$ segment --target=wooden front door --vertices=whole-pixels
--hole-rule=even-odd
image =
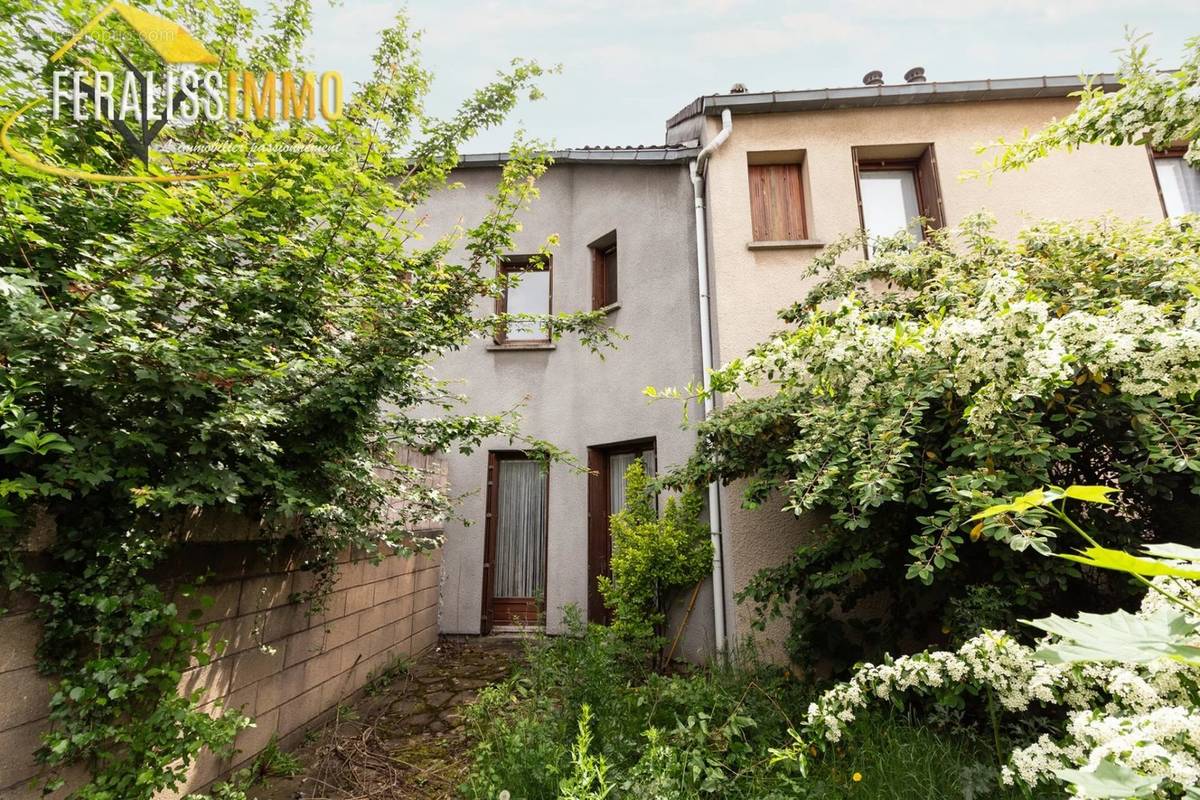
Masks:
[[[489,456],[481,630],[486,634],[495,625],[527,624],[539,621],[545,598],[547,565],[548,475],[542,464],[529,458],[523,452],[491,452]]]
[[[589,481],[588,486],[588,621],[603,624],[611,623],[611,613],[604,603],[599,591],[598,577],[611,575],[612,540],[609,517],[624,508],[624,472],[634,460],[641,459],[648,474],[653,475],[656,469],[654,437],[588,448]]]

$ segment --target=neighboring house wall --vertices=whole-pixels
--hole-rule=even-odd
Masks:
[[[388,557],[377,565],[346,552],[339,557],[339,577],[319,614],[291,597],[313,586],[313,574],[298,570],[304,554],[294,548],[268,558],[256,528],[240,517],[209,517],[193,531],[180,557],[172,560],[163,578],[166,585],[194,581],[198,569],[214,573],[193,598],[177,598],[182,615],[194,608],[202,609],[201,622],[217,624],[217,638],[229,642],[223,654],[206,666],[186,670],[180,685],[183,691],[202,689],[205,708],[213,708],[218,700],[255,718],[255,726],[239,733],[235,757],[222,759],[204,752],[180,792],[163,799],[201,790],[212,781],[248,764],[275,737],[285,749],[299,744],[306,732],[328,720],[336,707],[360,691],[370,678],[398,660],[418,655],[437,643],[437,600],[441,552],[411,557]],[[52,684],[35,670],[35,650],[41,634],[29,596],[13,595],[2,600],[8,611],[0,620],[0,698],[0,796],[3,800],[32,800],[42,795],[35,779],[38,769],[34,756],[47,720]],[[79,781],[80,771],[74,770],[66,788],[54,795],[60,797]],[[409,462],[427,464],[432,460],[414,453]],[[198,598],[207,595],[216,601],[204,609]],[[422,535],[435,532],[441,523],[429,523]]]
[[[434,370],[437,377],[453,381],[450,389],[469,398],[461,412],[491,414],[520,406],[522,433],[549,441],[587,465],[590,446],[654,437],[659,466],[677,465],[692,453],[694,432],[682,429],[681,403],[647,400],[644,387],[685,386],[700,374],[694,229],[691,189],[685,160],[660,164],[565,163],[561,159],[539,180],[540,198],[518,216],[524,227],[516,236],[517,254],[535,253],[553,233],[561,238],[552,255],[553,312],[589,311],[592,299],[590,243],[614,230],[617,236],[619,308],[608,315],[609,324],[628,337],[600,359],[567,334],[552,350],[498,350],[491,341],[480,341],[447,356]],[[471,455],[447,455],[452,491],[463,495],[459,511],[468,524],[452,521],[446,525],[440,628],[445,633],[478,634],[481,628],[488,450],[514,450],[508,440],[488,440]],[[556,463],[548,477],[546,627],[551,634],[564,632],[563,608],[572,603],[586,614],[588,599],[588,476]],[[442,235],[462,220],[468,224],[484,215],[500,174],[495,166],[456,169],[453,178],[464,186],[436,194],[421,211],[429,217],[427,239]],[[711,594],[706,582],[689,623],[680,653],[701,659],[712,646]],[[491,313],[492,302],[481,302],[479,313]]]
[[[824,243],[861,227],[851,147],[933,143],[935,150],[946,224],[952,226],[973,213],[986,209],[997,217],[999,234],[1010,237],[1032,220],[1092,218],[1111,213],[1124,217],[1163,218],[1149,154],[1143,147],[1087,146],[1076,152],[1055,153],[1024,171],[997,175],[992,179],[959,180],[963,171],[980,168],[988,157],[975,153],[975,146],[1001,138],[1013,139],[1073,110],[1074,100],[1054,98],[733,115],[733,134],[709,162],[707,189],[717,363],[727,363],[783,327],[776,312],[803,298],[815,281],[802,275],[821,248],[749,249],[753,237],[747,163],[774,151],[802,151],[808,239]],[[799,519],[769,508],[749,512],[740,508],[741,483],[724,491],[723,509],[727,546],[727,573],[730,592],[740,591],[759,569],[781,562],[816,525],[810,515]],[[781,644],[787,633],[787,620],[777,620],[759,639],[762,651],[775,658],[782,658]],[[735,639],[750,634],[751,609],[742,605],[731,616]],[[719,131],[719,117],[705,117],[704,143]]]

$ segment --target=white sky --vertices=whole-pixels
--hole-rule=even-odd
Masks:
[[[727,91],[735,81],[759,91],[858,85],[867,70],[882,69],[888,83],[900,82],[908,67],[923,65],[930,80],[977,79],[1112,71],[1127,26],[1150,35],[1151,52],[1166,66],[1178,63],[1186,37],[1200,35],[1200,0],[845,0],[839,3],[732,0],[412,0],[406,5],[414,26],[423,30],[424,62],[436,75],[430,108],[448,115],[460,100],[519,55],[564,68],[562,74],[544,79],[545,100],[521,103],[509,125],[480,136],[467,150],[478,152],[504,150],[516,126],[557,146],[661,144],[666,119],[698,95]],[[341,71],[349,83],[361,80],[370,70],[370,55],[378,34],[405,5],[391,0],[346,0],[337,8],[316,0],[312,69]]]

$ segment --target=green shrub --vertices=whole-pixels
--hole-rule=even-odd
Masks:
[[[572,771],[560,784],[559,793],[562,800],[603,800],[612,792],[612,786],[607,783],[608,765],[603,756],[595,756],[592,752],[591,711],[588,705],[584,704],[581,709],[576,742],[571,752],[572,758]]]
[[[952,717],[942,729],[885,714],[861,718],[840,749],[814,755],[806,776],[794,757],[776,758],[777,750],[801,724],[814,690],[782,671],[744,659],[741,667],[711,666],[687,675],[666,676],[644,671],[628,654],[629,643],[605,627],[583,627],[575,613],[571,637],[538,637],[527,645],[527,664],[506,683],[484,690],[468,713],[472,766],[462,794],[474,800],[492,800],[506,789],[514,800],[556,800],[563,797],[609,798],[616,800],[781,800],[785,798],[956,798],[1012,797],[987,793],[996,787],[998,773],[988,734]]]
[[[713,553],[709,530],[702,520],[703,497],[696,489],[668,499],[662,517],[658,515],[645,471],[640,461],[635,461],[626,471],[627,507],[611,517],[612,546],[611,579],[604,575],[599,578],[600,593],[613,614],[612,628],[615,634],[636,641],[653,642],[661,633],[671,601],[678,591],[695,585],[709,573]]]
[[[1200,225],[1162,221],[1037,222],[1010,241],[999,237],[993,220],[980,215],[919,242],[878,242],[870,260],[861,260],[861,234],[827,248],[811,267],[820,280],[800,304],[782,314],[792,326],[713,375],[715,389],[728,394],[757,385],[757,397],[730,403],[700,426],[697,454],[669,481],[682,486],[748,478],[744,505],[773,502],[798,515],[818,512],[827,523],[821,535],[808,538],[788,562],[759,572],[743,593],[764,615],[792,614],[790,651],[799,663],[832,662],[839,667],[944,640],[943,629],[961,632],[984,622],[1082,610],[1106,611],[1134,600],[1126,581],[1091,579],[1067,561],[1031,562],[1021,550],[1051,551],[1054,538],[1019,536],[991,519],[973,528],[968,519],[980,505],[1047,485],[1111,483],[1123,489],[1117,509],[1090,511],[1119,548],[1175,537],[1180,522],[1200,509],[1200,365],[1193,343],[1200,318]]]

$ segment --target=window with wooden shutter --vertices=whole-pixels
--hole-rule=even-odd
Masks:
[[[802,165],[797,163],[760,164],[750,163],[748,167],[753,239],[757,241],[794,241],[807,239],[807,231],[802,178]]]
[[[589,245],[592,257],[592,310],[603,309],[618,303],[618,254],[615,230]]]
[[[891,236],[906,230],[917,240],[922,240],[928,230],[945,227],[945,212],[941,194],[933,144],[893,145],[853,148],[853,155],[862,226],[873,236]]]

